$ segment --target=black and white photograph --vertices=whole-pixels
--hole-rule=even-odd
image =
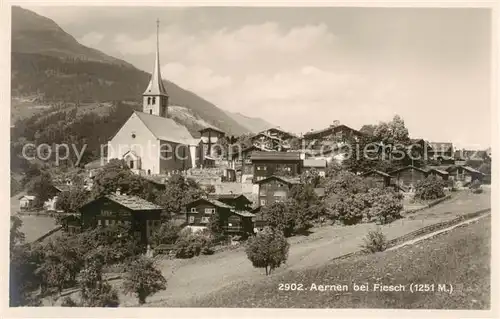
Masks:
[[[9,45],[2,48],[6,88],[2,85],[6,145],[4,198],[10,201],[10,214],[5,214],[4,285],[9,290],[4,299],[9,310],[29,310],[30,317],[50,308],[53,314],[82,315],[82,308],[136,308],[140,311],[159,309],[158,316],[171,316],[168,309],[234,308],[231,317],[238,316],[238,309],[275,309],[368,310],[367,317],[381,310],[410,310],[461,311],[483,317],[500,315],[494,298],[492,210],[498,189],[498,169],[493,164],[498,143],[498,104],[495,93],[497,38],[495,7],[491,4],[480,6],[381,6],[293,3],[273,6],[245,3],[208,4],[84,3],[6,2],[3,6]]]

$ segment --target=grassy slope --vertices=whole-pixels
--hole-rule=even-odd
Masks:
[[[407,247],[392,251],[363,256],[333,263],[320,268],[288,273],[252,285],[238,286],[197,302],[196,306],[205,307],[272,307],[301,308],[401,308],[450,309],[489,309],[490,291],[490,258],[491,218],[487,217],[471,225],[460,227],[452,231]],[[376,283],[408,285],[412,283],[449,284],[453,285],[453,293],[435,292],[418,293],[404,292],[355,292],[351,289],[348,293],[310,291],[290,292],[277,290],[280,283],[303,283],[305,288],[313,284],[346,284],[350,286],[354,283],[372,285]]]

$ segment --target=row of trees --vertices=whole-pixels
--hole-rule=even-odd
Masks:
[[[22,223],[20,219],[14,216],[11,220],[10,273],[10,306],[38,305],[41,297],[52,294],[60,295],[65,288],[77,285],[80,289],[80,300],[76,301],[67,297],[63,302],[64,306],[115,307],[119,305],[118,292],[104,279],[103,272],[104,267],[109,265],[122,264],[127,271],[124,279],[123,292],[137,295],[139,303],[143,304],[148,296],[160,290],[165,289],[166,280],[158,269],[154,265],[152,260],[140,256],[138,241],[132,234],[127,226],[119,225],[89,230],[73,236],[64,236],[51,241],[45,245],[30,245],[24,243],[24,235],[20,230]]]

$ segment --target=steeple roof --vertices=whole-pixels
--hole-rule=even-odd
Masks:
[[[157,40],[156,55],[154,67],[150,82],[148,86],[143,94],[146,95],[167,95],[167,93],[162,80],[161,72],[160,68],[159,45],[159,20],[157,20]]]

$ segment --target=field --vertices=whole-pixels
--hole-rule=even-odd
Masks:
[[[242,284],[187,305],[193,307],[247,307],[320,308],[367,308],[488,309],[490,305],[490,255],[491,217],[486,217],[466,226],[458,227],[451,231],[400,249],[357,257],[333,263],[319,268],[296,272],[291,272],[252,284]],[[311,289],[312,284],[321,285],[346,285],[349,291],[322,291]],[[395,286],[402,284],[405,291],[382,292],[373,290],[376,283]],[[411,293],[410,288],[411,283],[434,285],[433,291]],[[279,290],[280,285],[285,283],[302,285],[303,291],[289,291]],[[353,284],[368,286],[369,292],[354,291]]]
[[[197,301],[212,293],[220,292],[240,284],[253,283],[260,280],[267,280],[262,269],[253,268],[246,256],[243,247],[235,250],[222,252],[211,256],[202,256],[186,260],[177,259],[171,260],[159,260],[159,266],[168,281],[167,289],[156,294],[148,299],[148,306],[187,306],[196,305]],[[298,271],[312,268],[327,264],[334,258],[345,254],[359,250],[362,239],[370,229],[376,228],[375,224],[360,224],[352,226],[327,226],[315,229],[311,235],[290,238],[291,247],[287,264],[277,269],[274,276],[278,276],[290,271]],[[381,227],[389,240],[409,233],[426,226],[453,219],[458,216],[490,207],[490,192],[474,195],[467,192],[459,192],[451,199],[431,208],[409,215],[405,218]],[[121,296],[122,306],[137,306],[137,301],[129,296]]]

